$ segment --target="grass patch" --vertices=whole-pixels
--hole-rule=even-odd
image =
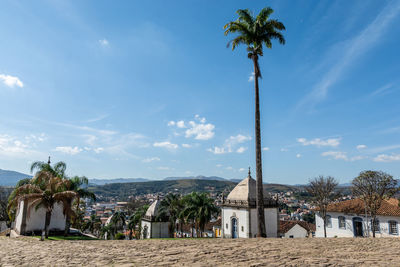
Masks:
[[[87,236],[65,236],[67,237],[61,236],[48,236],[50,237],[46,240],[60,241],[58,240],[100,240],[96,238],[92,238]],[[42,237],[38,236],[34,236],[34,237],[39,239]]]

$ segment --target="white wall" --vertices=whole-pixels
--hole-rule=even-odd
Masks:
[[[293,226],[289,231],[285,233],[283,237],[286,238],[303,238],[308,237],[308,233],[307,230],[302,227],[298,224],[297,224]]]
[[[168,238],[169,236],[169,228],[168,230],[169,223],[167,222],[151,222],[143,220],[142,221],[142,230],[141,237],[143,238]],[[143,235],[145,226],[147,226],[147,236],[145,237]]]
[[[227,238],[231,238],[232,236],[232,223],[231,221],[233,217],[237,219],[237,224],[238,234],[239,238],[248,238],[249,236],[249,215],[248,210],[244,208],[240,209],[235,208],[223,207],[221,227],[223,230],[223,237]]]
[[[232,229],[232,225],[231,220],[233,216],[237,219],[238,227],[238,234],[239,238],[243,238],[256,237],[258,229],[257,220],[257,213],[256,209],[251,209],[250,212],[244,208],[240,209],[236,208],[224,207],[222,209],[222,223],[221,227],[222,231],[222,236],[225,238],[231,238]],[[265,216],[265,221],[266,227],[267,237],[277,237],[278,225],[278,208],[265,208],[264,212]]]
[[[352,218],[357,217],[363,219],[363,233],[365,237],[367,234],[367,224],[365,219],[365,215],[355,215],[357,214],[346,215],[342,213],[331,212],[326,214],[331,216],[332,226],[326,228],[327,233],[327,237],[354,237],[353,222]],[[389,221],[397,221],[398,233],[400,230],[400,217],[386,216],[377,216],[379,222],[380,232],[376,233],[376,237],[399,237],[399,234],[395,235],[389,234]],[[316,230],[315,237],[324,237],[323,222],[322,218],[316,212]],[[346,228],[344,229],[339,228],[338,216],[344,216],[346,221]],[[370,222],[371,218],[368,216],[368,229],[370,226]],[[369,229],[369,235],[372,236],[371,230]]]
[[[42,207],[37,210],[36,211],[35,207],[30,208],[31,205],[28,205],[28,209],[26,219],[26,235],[33,231],[40,231],[44,229],[46,209]],[[55,203],[50,222],[49,229],[52,230],[59,230],[61,231],[65,229],[66,218],[63,213],[63,206],[59,203]],[[21,201],[17,212],[16,221],[16,229],[19,234],[21,229],[23,213],[23,209],[24,201]]]

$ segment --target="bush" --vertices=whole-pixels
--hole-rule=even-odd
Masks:
[[[115,236],[115,240],[124,240],[125,239],[125,235],[122,233],[117,233]]]

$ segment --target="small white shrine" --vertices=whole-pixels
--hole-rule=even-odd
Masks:
[[[225,238],[249,238],[256,237],[258,229],[256,202],[256,181],[251,177],[249,169],[249,175],[234,188],[223,202],[221,206],[222,214],[222,225],[221,223],[222,235]],[[278,237],[279,221],[278,202],[270,197],[268,193],[264,191],[264,204],[265,224],[267,237]]]
[[[159,213],[159,207],[161,202],[157,196],[157,199],[151,204],[141,222],[141,237],[142,239],[153,238],[166,238],[170,237],[169,234],[169,222],[162,221],[156,220]]]

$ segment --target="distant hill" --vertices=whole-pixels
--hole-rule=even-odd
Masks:
[[[98,185],[103,185],[113,183],[126,183],[141,182],[145,182],[149,181],[149,179],[143,178],[116,178],[114,179],[89,179],[89,183],[91,184]]]
[[[18,172],[15,171],[5,170],[0,169],[0,186],[15,186],[18,181],[25,178],[32,178],[32,176]]]
[[[154,181],[130,183],[115,183],[96,186],[90,186],[89,190],[95,193],[100,199],[115,198],[122,200],[126,200],[130,196],[149,194],[175,192],[175,193],[186,194],[196,191],[201,192],[216,192],[231,191],[237,183],[229,181],[206,180],[194,179],[186,179],[184,180],[170,180]]]
[[[200,175],[198,176],[180,177],[167,177],[162,180],[164,180],[168,181],[175,180],[208,180],[225,181],[230,181],[226,179],[221,177],[213,176],[208,177]]]

